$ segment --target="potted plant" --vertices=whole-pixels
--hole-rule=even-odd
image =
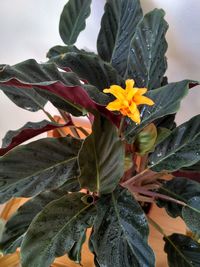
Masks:
[[[66,254],[77,263],[81,263],[81,250],[86,238],[86,232],[90,229],[88,246],[94,257],[94,265],[102,267],[155,266],[155,258],[152,248],[148,245],[149,223],[163,235],[169,266],[200,266],[200,246],[199,242],[200,226],[200,187],[199,183],[200,141],[200,116],[196,116],[177,127],[175,121],[175,115],[179,108],[181,101],[198,82],[190,80],[168,83],[165,73],[167,68],[166,52],[167,46],[165,35],[168,25],[164,18],[164,11],[157,9],[143,15],[139,0],[107,0],[97,43],[98,54],[77,48],[74,44],[79,34],[85,27],[85,22],[90,13],[90,0],[69,0],[65,6],[61,15],[59,29],[65,46],[55,46],[47,52],[48,62],[38,63],[32,59],[20,63],[13,66],[1,65],[0,74],[0,89],[19,107],[33,112],[41,109],[49,119],[35,123],[29,122],[18,130],[8,132],[4,138],[0,154],[0,202],[4,203],[12,198],[21,197],[31,198],[17,210],[5,224],[0,243],[0,248],[4,254],[14,253],[20,246],[21,262],[22,267],[49,267],[56,258]],[[190,236],[176,233],[168,236],[156,220],[143,209],[145,203],[153,203],[167,212],[173,218],[180,217],[190,230]],[[59,110],[63,121],[57,120],[44,108],[48,100]],[[72,116],[79,117],[85,116],[91,126],[87,129],[75,123]],[[50,130],[54,132],[53,136],[22,144],[33,137]]]

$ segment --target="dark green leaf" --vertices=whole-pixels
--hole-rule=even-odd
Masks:
[[[191,166],[184,168],[183,169],[183,170],[194,171],[200,171],[200,161],[198,161],[198,162]]]
[[[148,225],[145,215],[138,203],[126,189],[118,189],[110,195],[105,196],[100,199],[97,204],[97,216],[94,225],[94,229],[90,240],[92,249],[96,256],[96,260],[99,266],[114,267],[125,267],[146,266],[150,267],[155,265],[154,253],[148,245],[147,240],[149,232]]]
[[[146,14],[141,22],[139,23],[134,36],[132,40],[130,50],[127,67],[127,78],[132,78],[135,80],[138,87],[145,87],[149,89],[149,90],[160,87],[167,67],[167,63],[165,55],[167,48],[167,43],[165,39],[165,34],[168,28],[168,24],[164,19],[165,12],[161,9],[156,9]]]
[[[23,91],[25,90],[12,86],[0,86],[0,90],[4,92],[7,97],[19,107],[32,112],[35,112],[39,110],[42,110],[47,102],[47,100],[37,93],[37,91],[33,88],[28,91]]]
[[[105,62],[99,58],[99,57],[94,54],[90,53],[91,54],[87,54],[83,52],[76,53],[74,52],[70,52],[72,53],[68,53],[52,58],[51,58],[50,62],[55,62],[58,67],[63,68],[69,68],[79,76],[80,78],[85,79],[92,85],[96,86],[101,91],[106,88],[113,84],[123,85],[123,80],[122,78],[117,72],[110,64]]]
[[[159,171],[164,170],[173,171],[178,170],[183,167],[191,166],[200,160],[200,115],[197,115],[185,123],[174,129],[168,137],[163,140],[157,147],[154,153],[150,157],[150,162],[149,167],[154,171]]]
[[[47,204],[56,199],[60,198],[65,195],[66,195],[68,191],[72,191],[80,189],[77,179],[71,179],[59,188],[51,191],[47,191],[43,192],[31,199],[19,208],[6,223],[0,243],[0,248],[5,254],[14,252],[20,246],[23,239],[24,235],[33,219]]]
[[[48,85],[54,82],[59,81],[68,86],[80,85],[80,82],[78,78],[74,73],[70,72],[60,72],[54,63],[50,63],[38,64],[35,60],[31,59],[12,66],[6,65],[0,72],[0,83],[1,81],[0,89],[17,105],[28,110],[32,111],[36,111],[43,108],[47,101],[48,100],[52,101],[58,108],[68,109],[67,110],[75,115],[81,115],[81,113],[77,114],[77,109],[65,101],[61,99],[57,99],[51,95],[48,97],[43,93],[39,91],[37,85]],[[11,83],[7,86],[6,82],[12,80],[16,79],[24,83],[24,87],[19,87],[18,84]],[[30,83],[33,86],[30,89]]]
[[[158,119],[155,121],[155,125],[158,127],[162,127],[166,128],[170,130],[174,130],[172,129],[176,128],[175,118],[176,114],[169,114],[171,115],[167,115]]]
[[[114,190],[123,174],[124,170],[124,148],[123,144],[119,138],[117,134],[116,128],[107,120],[101,117],[96,117],[94,121],[92,134],[86,138],[79,154],[79,163],[81,174],[79,178],[81,184],[83,188],[87,188],[91,191],[94,191],[103,194],[109,193]]]
[[[86,230],[82,232],[79,240],[77,241],[79,242],[75,242],[75,243],[71,250],[69,251],[68,256],[69,258],[75,262],[80,264],[81,262],[81,252],[82,246],[86,239]]]
[[[183,206],[182,212],[182,216],[188,228],[194,233],[200,236],[200,197],[199,195],[192,198],[187,202],[188,206],[184,207]]]
[[[85,28],[86,24],[85,22],[87,18],[90,14],[90,10],[91,0],[69,0],[66,5],[65,5],[61,15],[60,20],[59,29],[60,35],[64,43],[70,45],[75,43],[80,32]]]
[[[58,257],[70,252],[75,244],[80,240],[85,230],[86,229],[92,226],[96,212],[95,208],[92,204],[86,205],[81,201],[82,193],[72,193],[50,203],[37,215],[31,224],[23,241],[21,249],[22,266],[43,267],[49,267],[56,257]]]
[[[8,131],[2,141],[2,148],[0,148],[0,156],[4,155],[6,153],[18,145],[42,133],[65,126],[71,125],[71,122],[63,124],[63,125],[56,123],[44,120],[40,122],[29,122],[19,129],[14,131]]]
[[[16,87],[22,89],[26,92],[35,88],[39,94],[53,103],[55,107],[59,108],[68,112],[76,116],[80,116],[86,113],[86,111],[94,112],[98,111],[109,119],[117,126],[119,126],[119,116],[110,111],[106,109],[106,107],[92,100],[88,93],[92,91],[84,89],[79,79],[75,73],[71,72],[60,71],[54,63],[38,64],[34,59],[19,63],[21,70],[20,72],[15,66],[11,67],[11,73],[7,73],[6,71],[0,71],[0,89],[3,87],[9,86]],[[36,77],[34,82],[32,82],[32,76]]]
[[[61,56],[61,55],[64,56],[64,54],[72,52],[80,53],[79,52],[87,54],[94,54],[90,52],[88,52],[82,49],[80,51],[76,46],[72,45],[66,46],[60,46],[58,45],[53,47],[48,51],[47,56],[50,60],[52,57]]]
[[[171,234],[173,235],[164,238],[165,244],[165,245],[164,249],[167,254],[169,267],[199,267],[200,265],[200,244],[190,238],[181,234]]]
[[[141,124],[138,125],[130,121],[125,132],[125,137],[131,144],[134,139],[136,134],[143,128],[150,123],[168,114],[172,114],[174,113],[179,109],[181,100],[183,99],[188,92],[190,81],[186,80],[183,81],[169,84],[165,86],[158,89],[152,90],[147,93],[147,96],[152,99],[155,103],[153,106],[144,106],[141,110]]]
[[[171,132],[168,128],[158,127],[157,130],[157,138],[155,143],[155,147],[156,146],[162,142],[163,140],[169,136]]]
[[[130,48],[130,44],[131,40],[134,35],[137,25],[139,21],[142,17],[142,11],[139,0],[107,0],[105,6],[105,11],[101,23],[101,27],[98,38],[97,42],[97,46],[98,52],[102,59],[112,64],[114,68],[116,68],[121,75],[124,75],[127,67],[127,63],[128,55]]]
[[[23,146],[19,146],[0,158],[0,203],[2,203],[13,197],[26,197],[33,196],[42,191],[58,187],[66,181],[79,175],[79,171],[77,163],[77,155],[80,149],[82,142],[79,140],[68,137],[55,139],[53,138],[47,138],[36,141]]]
[[[200,196],[200,184],[194,181],[190,180],[186,178],[176,177],[178,178],[173,178],[173,179],[164,183],[162,187],[158,190],[158,193],[160,193],[187,203],[192,197],[196,196]],[[182,206],[178,204],[163,200],[158,200],[157,203],[159,207],[165,207],[165,208],[170,216],[173,217],[182,216]]]

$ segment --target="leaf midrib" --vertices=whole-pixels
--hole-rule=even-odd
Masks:
[[[200,133],[198,133],[191,139],[190,139],[185,143],[184,143],[177,148],[177,149],[172,151],[168,154],[162,158],[153,165],[148,166],[151,168],[159,164],[159,163],[164,161],[170,157],[174,154],[178,152],[183,148],[188,146],[191,142],[195,141],[197,137],[198,138],[200,135]],[[196,163],[195,161],[194,164]],[[182,166],[185,167],[187,166]],[[166,143],[166,140],[165,141]]]

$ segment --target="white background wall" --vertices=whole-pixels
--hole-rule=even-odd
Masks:
[[[66,1],[67,0],[0,0],[0,64],[14,64],[29,58],[34,58],[39,61],[45,61],[45,55],[49,48],[58,44],[62,45],[62,41],[59,36],[58,32],[59,16]],[[200,7],[200,0],[140,0],[145,12],[157,7],[162,8],[166,11],[166,18],[170,27],[167,36],[169,47],[167,55],[169,68],[167,72],[170,81],[176,81],[187,78],[200,80],[200,17],[199,13]],[[24,110],[17,107],[0,91],[0,139],[3,137],[7,130],[19,128],[28,121],[38,121],[45,118],[41,112],[33,113]],[[87,22],[87,29],[81,34],[76,45],[80,48],[88,47],[87,48],[95,51],[96,38],[99,30],[100,20],[103,10],[104,0],[93,0],[92,9],[92,13]],[[177,116],[178,123],[182,123],[194,115],[199,113],[200,107],[200,87],[194,88],[183,102],[181,109]],[[53,106],[47,105],[51,112],[54,113]]]

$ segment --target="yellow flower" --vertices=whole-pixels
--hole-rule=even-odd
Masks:
[[[134,87],[135,82],[131,79],[127,79],[129,80],[126,80],[126,88],[124,89],[121,87],[117,85],[113,85],[108,89],[104,89],[103,92],[106,93],[110,93],[116,97],[116,100],[113,101],[108,104],[106,108],[111,111],[119,111],[125,116],[127,116],[135,122],[139,124],[141,120],[140,119],[140,113],[137,107],[138,106],[142,104],[150,105],[154,105],[154,102],[149,98],[142,95],[147,92],[147,88],[138,88]]]

